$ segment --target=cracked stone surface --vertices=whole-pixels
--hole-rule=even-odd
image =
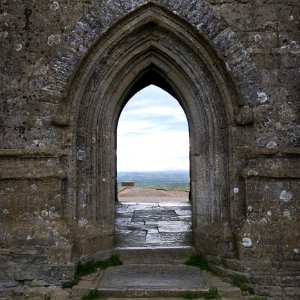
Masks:
[[[210,287],[205,273],[201,272],[198,268],[181,265],[174,266],[172,265],[129,265],[109,268],[105,270],[103,276],[99,282],[98,290],[102,292],[117,296],[119,295],[134,296],[178,296],[183,295],[188,292],[191,293],[204,293],[208,291]]]
[[[116,243],[117,247],[163,247],[188,246],[192,244],[192,227],[191,206],[189,202],[172,203],[156,202],[143,203],[133,202],[119,202],[116,206]]]

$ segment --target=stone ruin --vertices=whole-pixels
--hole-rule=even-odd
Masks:
[[[300,241],[299,207],[300,181],[300,132],[299,119],[300,97],[300,65],[299,0],[106,0],[56,0],[25,1],[21,0],[2,0],[0,4],[1,77],[0,222],[0,279],[2,290],[26,282],[39,281],[40,285],[58,284],[73,277],[78,262],[107,257],[113,252],[116,187],[116,131],[118,119],[123,107],[133,94],[150,84],[155,84],[171,94],[179,101],[187,116],[190,134],[191,195],[194,245],[198,253],[206,257],[215,272],[223,276],[236,277],[249,283],[259,295],[268,295],[271,299],[299,299]]]

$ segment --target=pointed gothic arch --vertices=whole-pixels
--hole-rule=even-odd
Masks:
[[[230,192],[229,169],[231,165],[231,125],[234,121],[233,109],[241,105],[255,105],[257,97],[244,91],[257,85],[252,64],[246,65],[248,58],[243,51],[240,55],[246,60],[239,60],[238,64],[244,65],[242,71],[249,75],[246,83],[245,74],[237,73],[242,79],[238,89],[225,58],[220,53],[220,47],[226,52],[233,41],[219,43],[219,47],[214,47],[221,36],[227,35],[230,30],[221,25],[223,20],[219,20],[220,32],[198,33],[205,23],[195,29],[193,21],[188,22],[167,8],[148,1],[141,1],[144,5],[124,13],[115,14],[117,19],[92,43],[79,44],[70,36],[71,44],[85,54],[78,59],[74,59],[78,52],[73,52],[72,56],[67,55],[69,48],[62,50],[65,62],[60,58],[54,62],[53,66],[61,66],[50,76],[53,83],[50,91],[64,97],[58,116],[68,115],[70,119],[64,125],[70,125],[72,133],[72,148],[77,150],[69,155],[69,170],[68,185],[70,190],[77,193],[66,196],[66,216],[77,219],[79,224],[88,224],[88,229],[81,228],[84,244],[90,239],[95,246],[95,252],[113,247],[114,217],[114,205],[116,186],[116,137],[117,123],[120,113],[132,94],[151,83],[154,83],[167,91],[177,99],[185,111],[190,129],[191,196],[192,200],[194,242],[199,251],[205,253],[211,250],[211,243],[216,240],[219,246],[214,249],[215,255],[232,256],[233,248],[233,239],[230,227]],[[64,79],[56,85],[57,77],[63,75]],[[239,52],[240,43],[236,43],[236,51]],[[81,41],[88,35],[82,32]],[[71,61],[76,71],[72,71]],[[191,5],[190,10],[198,9]],[[104,235],[106,242],[102,244]]]
[[[161,184],[158,182],[154,183],[157,187],[161,186],[162,188],[172,180],[169,176],[174,172],[180,172],[183,178],[182,186],[189,187],[189,130],[186,116],[177,99],[164,89],[157,86],[162,79],[154,77],[155,73],[151,75],[146,76],[143,85],[137,88],[137,92],[133,92],[128,101],[122,110],[118,120],[117,131],[117,177],[118,189],[123,186],[122,182],[128,180],[130,181],[135,180],[128,172],[140,173],[149,172],[163,172],[167,177],[161,179]],[[186,197],[181,197],[180,202],[185,201]],[[118,193],[116,200],[118,202],[120,198]],[[137,202],[142,203],[138,198]],[[183,177],[184,173],[188,177]],[[142,185],[146,184],[143,180]],[[148,85],[148,76],[150,80]],[[141,88],[144,84],[145,88]],[[139,182],[135,183],[139,186]]]

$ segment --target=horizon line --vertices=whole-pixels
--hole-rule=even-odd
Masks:
[[[117,171],[117,173],[126,172],[172,172],[176,171],[174,172],[179,171],[189,171],[189,169],[167,169],[165,170],[123,170]]]

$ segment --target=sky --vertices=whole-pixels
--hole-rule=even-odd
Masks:
[[[189,170],[189,137],[187,120],[184,112],[175,98],[163,90],[151,84],[137,93],[131,98],[124,108],[121,114],[118,125],[117,138],[117,167],[119,172],[128,171],[155,171],[178,170]]]

